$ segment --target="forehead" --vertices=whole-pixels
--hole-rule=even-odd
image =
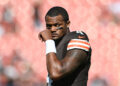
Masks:
[[[49,16],[46,16],[46,23],[50,23],[48,24],[52,23],[50,24],[55,23],[60,23],[64,22],[64,20],[62,16],[60,15],[52,17]]]

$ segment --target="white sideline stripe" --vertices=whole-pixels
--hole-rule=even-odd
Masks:
[[[75,41],[73,40],[77,41],[81,41],[89,43],[87,40],[77,39],[73,39],[69,41]]]
[[[78,43],[74,42],[76,43],[69,43],[68,46],[71,45],[81,45],[89,48],[91,46],[83,43]]]
[[[80,47],[69,47],[71,48],[67,48],[67,50],[76,49],[74,48],[81,49],[82,49],[86,51],[90,51],[88,49]]]

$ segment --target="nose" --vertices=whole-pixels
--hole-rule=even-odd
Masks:
[[[58,29],[54,26],[52,26],[51,31],[54,32]]]

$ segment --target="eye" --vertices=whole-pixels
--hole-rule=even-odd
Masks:
[[[46,25],[47,29],[51,29],[51,26],[53,25],[47,25],[49,24]]]
[[[63,27],[59,27],[56,29],[60,29],[58,30],[63,29]]]
[[[56,24],[53,26],[60,27],[61,24]]]

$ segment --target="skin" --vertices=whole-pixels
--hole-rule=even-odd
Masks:
[[[42,32],[39,33],[41,34],[41,33],[45,35],[45,34],[47,35],[43,37],[44,42],[45,41],[49,39],[52,39],[56,41],[62,37],[68,32],[67,27],[69,27],[70,21],[64,22],[63,17],[60,15],[53,17],[47,16],[46,19],[46,27],[47,29]],[[59,29],[57,28],[61,28],[60,27],[64,29]],[[46,33],[47,31],[48,35]],[[39,35],[42,36],[43,36],[43,35]]]
[[[61,78],[70,74],[71,73],[86,61],[87,57],[87,53],[85,51],[77,49],[73,49],[68,51],[67,52],[64,58],[65,59],[59,60],[58,61],[56,54],[52,52],[47,54],[46,56],[47,68],[50,78],[54,80],[57,80]],[[70,21],[65,22],[62,16],[60,15],[57,16],[53,17],[47,16],[46,19],[46,27],[47,29],[39,33],[39,36],[40,40],[46,41],[47,40],[51,39],[55,41],[55,43],[59,43],[60,39],[61,38],[67,33],[68,33],[67,27],[68,28],[70,24]],[[62,27],[62,29],[58,29],[58,27]]]

